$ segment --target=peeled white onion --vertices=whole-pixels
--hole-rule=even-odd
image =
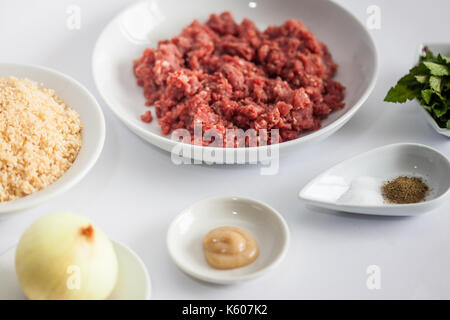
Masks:
[[[24,294],[29,299],[106,299],[115,287],[118,271],[118,264],[116,255],[112,244],[105,234],[93,225],[91,221],[86,218],[69,213],[55,213],[43,217],[34,222],[24,233],[17,247],[15,262],[17,275]]]

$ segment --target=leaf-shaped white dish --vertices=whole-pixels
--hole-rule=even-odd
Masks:
[[[329,169],[312,180],[300,191],[299,198],[306,204],[333,210],[357,213],[390,216],[412,216],[432,210],[444,202],[446,197],[450,192],[450,163],[447,157],[436,150],[424,145],[409,143],[402,143],[380,147],[346,160]],[[383,201],[381,194],[381,187],[383,182],[393,179],[399,176],[413,176],[423,178],[431,189],[425,201],[412,204],[393,204]],[[358,190],[358,194],[351,190]]]

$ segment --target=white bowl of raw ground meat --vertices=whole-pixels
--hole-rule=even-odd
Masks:
[[[236,163],[260,161],[329,136],[345,124],[367,99],[375,84],[377,73],[377,54],[372,38],[363,25],[350,13],[336,3],[325,0],[246,1],[238,0],[221,1],[201,0],[194,1],[152,0],[137,3],[124,10],[108,24],[98,39],[93,56],[93,75],[100,93],[113,112],[136,134],[151,143],[172,153],[172,160],[181,156],[216,163]]]

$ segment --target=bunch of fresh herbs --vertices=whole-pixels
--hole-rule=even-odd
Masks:
[[[391,88],[387,94],[384,100],[388,102],[403,103],[409,100],[417,99],[422,106],[430,113],[440,127],[450,129],[450,58],[439,54],[436,56],[429,50],[425,48],[425,55],[421,56],[418,64],[410,70],[408,74],[401,78],[398,82],[395,87]]]

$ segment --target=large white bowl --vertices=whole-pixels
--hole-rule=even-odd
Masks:
[[[335,60],[340,66],[336,79],[347,87],[345,100],[346,106],[343,110],[333,113],[324,121],[322,129],[306,134],[295,140],[282,143],[277,148],[282,152],[318,139],[327,137],[344,125],[355,113],[368,97],[375,84],[377,73],[377,57],[375,45],[370,35],[363,25],[348,11],[336,3],[326,0],[288,0],[280,1],[266,0],[250,1],[234,0],[222,1],[204,0],[188,1],[166,0],[150,0],[136,3],[123,11],[109,23],[99,37],[94,50],[92,63],[94,78],[100,94],[115,114],[134,132],[147,141],[167,151],[172,151],[177,142],[161,134],[160,128],[156,120],[149,124],[141,122],[140,117],[147,109],[142,88],[137,86],[133,70],[133,60],[139,58],[146,47],[156,47],[158,41],[170,38],[180,33],[182,29],[195,19],[205,22],[211,13],[218,13],[229,10],[238,22],[245,17],[254,21],[261,30],[270,25],[279,25],[292,18],[301,19],[320,40],[327,44]],[[226,152],[233,155],[248,155],[253,148],[227,148]],[[196,158],[207,148],[195,145],[192,149],[192,158]],[[269,145],[269,150],[275,147]]]
[[[35,206],[56,196],[66,191],[82,179],[93,166],[97,160],[103,147],[105,136],[105,126],[104,117],[100,107],[92,94],[78,82],[71,78],[59,72],[43,67],[31,65],[25,65],[6,63],[0,63],[0,77],[4,77],[13,76],[19,78],[27,78],[45,86],[43,87],[54,89],[56,94],[65,103],[79,113],[81,122],[83,127],[82,132],[82,145],[79,153],[73,164],[57,181],[43,189],[25,197],[6,202],[0,202],[0,217],[4,215],[26,209]]]

